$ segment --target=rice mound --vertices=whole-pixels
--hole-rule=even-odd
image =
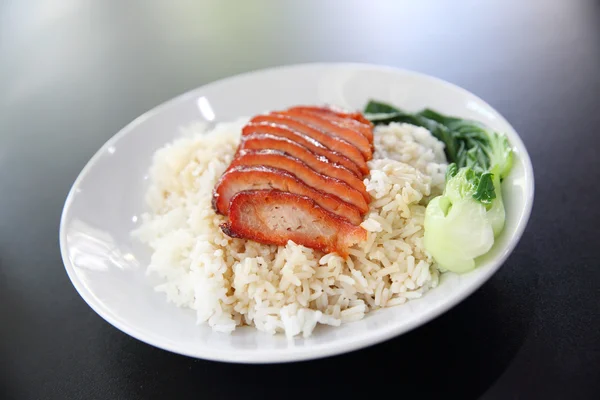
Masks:
[[[231,332],[239,325],[250,325],[269,333],[283,332],[290,337],[298,335],[309,336],[317,324],[337,325],[361,319],[370,310],[402,304],[411,299],[421,297],[425,291],[437,285],[439,273],[423,246],[423,224],[426,203],[431,196],[442,193],[446,163],[442,144],[425,129],[406,124],[393,124],[375,129],[375,158],[369,162],[371,173],[365,183],[372,200],[369,211],[362,225],[368,232],[368,240],[350,249],[350,257],[345,261],[335,253],[325,254],[291,242],[284,246],[266,245],[226,236],[218,227],[226,218],[216,214],[211,207],[212,188],[231,161],[239,142],[240,131],[246,120],[220,124],[208,133],[201,127],[188,129],[184,136],[156,152],[150,172],[151,183],[146,199],[151,211],[142,216],[142,224],[133,234],[153,250],[148,272],[158,274],[164,281],[154,289],[165,293],[167,300],[180,307],[187,307],[196,311],[198,323],[207,323],[217,332]]]

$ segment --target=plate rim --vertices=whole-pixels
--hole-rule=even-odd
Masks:
[[[87,162],[78,174],[67,195],[62,209],[59,227],[59,243],[62,260],[71,283],[84,301],[103,319],[116,328],[134,338],[152,346],[175,353],[191,357],[215,361],[252,364],[281,363],[318,359],[350,352],[372,346],[409,332],[418,327],[424,325],[443,314],[470,296],[494,275],[510,256],[521,239],[530,220],[535,194],[535,182],[533,166],[527,149],[518,133],[499,111],[475,94],[457,85],[437,77],[413,70],[378,64],[350,62],[317,62],[279,65],[266,68],[256,69],[219,79],[197,87],[169,99],[143,113],[124,126],[106,141]],[[95,296],[76,275],[68,254],[68,246],[66,238],[66,218],[73,202],[76,189],[105,151],[117,141],[126,135],[144,121],[158,114],[165,108],[170,107],[195,95],[200,91],[226,82],[281,70],[316,68],[364,68],[402,74],[432,80],[439,84],[473,97],[493,110],[502,122],[512,129],[520,146],[524,151],[518,155],[523,161],[525,177],[531,184],[525,194],[523,215],[517,222],[515,233],[509,240],[502,252],[492,263],[472,284],[444,303],[400,326],[390,325],[380,328],[374,333],[363,333],[357,337],[339,338],[329,344],[316,344],[307,348],[290,346],[283,348],[274,348],[246,351],[233,351],[213,350],[208,347],[199,352],[192,349],[182,349],[171,343],[166,343],[147,336],[143,330],[139,330],[118,320],[104,311],[94,298]]]

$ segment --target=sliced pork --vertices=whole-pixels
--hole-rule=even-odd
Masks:
[[[354,173],[358,177],[362,177],[364,174],[355,163],[342,154],[331,150],[313,138],[302,133],[294,130],[286,126],[274,124],[267,122],[248,123],[242,131],[242,137],[258,134],[267,134],[285,138],[301,145],[307,148],[316,154],[325,157],[332,162],[341,165]]]
[[[327,107],[296,106],[289,109],[289,111],[298,111],[322,116],[328,118],[328,119],[341,125],[358,131],[372,143],[373,139],[373,125],[369,121],[365,119],[365,122],[359,119],[354,118],[353,115],[362,115],[358,113],[350,114],[337,111]]]
[[[328,134],[342,139],[353,145],[360,150],[365,160],[370,160],[372,157],[372,144],[364,135],[357,130],[348,127],[338,122],[334,121],[331,117],[317,114],[301,110],[290,109],[280,114],[288,116],[294,119],[305,123],[319,130]]]
[[[312,169],[303,162],[280,151],[271,149],[264,150],[240,150],[230,165],[230,169],[241,165],[252,166],[263,166],[277,168],[290,173],[307,185],[317,190],[334,196],[358,208],[364,214],[369,210],[368,203],[369,197],[365,198],[362,193],[342,181],[320,173]]]
[[[345,202],[338,198],[310,187],[290,173],[280,169],[263,166],[237,166],[224,173],[215,187],[213,194],[213,209],[224,215],[228,215],[231,199],[239,192],[250,190],[263,190],[274,189],[312,198],[318,205],[355,225],[359,225],[362,221],[362,215],[360,210],[354,206]]]
[[[243,136],[240,146],[240,150],[259,150],[272,149],[280,151],[298,159],[314,170],[320,172],[324,175],[343,181],[356,190],[360,192],[368,202],[370,197],[366,190],[364,183],[353,172],[339,164],[332,162],[325,157],[314,153],[305,147],[289,139],[268,134],[253,134],[248,136]]]
[[[343,257],[347,257],[349,247],[366,239],[366,232],[363,228],[353,225],[346,220],[330,213],[321,207],[310,197],[274,190],[252,190],[238,193],[232,198],[229,216],[229,222],[222,225],[222,230],[231,237],[250,239],[265,244],[285,245],[289,240],[327,253],[336,252]]]
[[[330,136],[322,131],[284,114],[273,113],[271,114],[254,117],[251,121],[257,123],[264,122],[287,127],[295,131],[303,134],[312,138],[331,150],[342,154],[348,158],[356,164],[362,174],[366,175],[369,171],[365,158],[358,148],[345,140],[335,136]]]
[[[221,225],[223,232],[232,237],[252,240],[267,244],[284,245],[289,241],[325,252],[336,252],[346,257],[351,246],[366,239],[366,232],[360,225],[369,209],[370,198],[363,180],[369,173],[367,162],[373,155],[373,125],[359,113],[349,113],[333,107],[300,106],[255,117],[243,127],[240,144],[229,167],[217,182],[213,191],[213,208],[219,213],[228,217],[228,222]]]

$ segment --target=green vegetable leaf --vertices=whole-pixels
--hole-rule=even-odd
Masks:
[[[445,178],[446,182],[451,178],[455,176],[458,172],[458,168],[456,164],[457,163],[451,163],[447,168]]]
[[[489,146],[486,148],[488,160],[489,158],[490,169],[499,175],[500,180],[503,180],[509,173],[513,163],[513,152],[507,138],[494,132],[490,136]]]
[[[474,199],[487,206],[491,206],[491,202],[496,198],[495,189],[493,181],[493,174],[488,172],[483,174],[479,177],[479,181],[475,190],[473,194]]]
[[[364,110],[364,114],[386,114],[401,113],[401,111],[395,107],[391,106],[391,105],[373,100],[370,100],[367,104]]]

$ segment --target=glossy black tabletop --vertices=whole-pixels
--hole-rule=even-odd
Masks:
[[[138,399],[373,398],[541,399],[600,399],[600,393],[600,100],[600,2],[590,0],[484,1],[226,1],[0,0],[0,399]],[[156,349],[118,331],[93,312],[77,294],[64,271],[58,244],[59,219],[67,192],[85,163],[108,138],[141,113],[176,95],[219,78],[264,67],[314,61],[354,61],[390,65],[424,72],[458,84],[485,99],[511,122],[527,146],[535,168],[536,190],[533,214],[521,242],[501,270],[477,292],[443,316],[403,336],[360,351],[316,361],[266,366],[235,365],[192,359]]]

